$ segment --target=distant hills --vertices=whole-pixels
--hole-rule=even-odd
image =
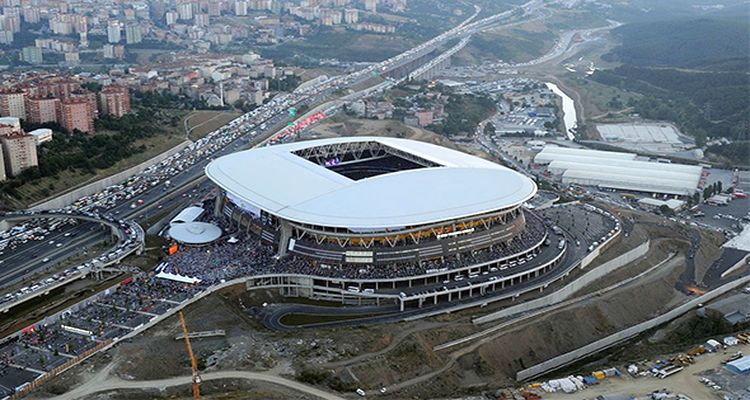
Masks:
[[[612,32],[622,43],[602,58],[621,63],[619,67],[609,70],[598,71],[591,77],[597,82],[642,94],[638,100],[631,100],[630,106],[644,118],[673,121],[685,132],[695,137],[699,145],[709,137],[725,137],[737,141],[747,141],[750,137],[750,69],[750,28],[745,17],[712,16],[699,18],[684,18],[665,21],[625,24]]]
[[[627,24],[612,31],[622,44],[605,57],[611,60],[638,66],[664,66],[695,69],[716,70],[730,70],[747,72],[750,59],[750,25],[747,20],[747,16],[733,18],[723,17],[689,19]]]

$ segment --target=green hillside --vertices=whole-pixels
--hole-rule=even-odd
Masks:
[[[747,72],[750,55],[750,25],[745,18],[701,18],[656,22],[628,24],[616,29],[614,33],[622,44],[611,52],[607,58],[627,64],[642,66],[664,66],[713,70],[733,70]]]

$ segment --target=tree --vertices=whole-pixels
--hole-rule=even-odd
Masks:
[[[670,216],[674,215],[674,211],[666,205],[661,205],[659,208],[659,210],[661,214],[666,216]]]
[[[489,122],[484,126],[484,134],[487,135],[492,135],[495,133],[495,129],[496,129],[493,123]]]

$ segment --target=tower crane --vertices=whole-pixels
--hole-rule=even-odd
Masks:
[[[182,311],[180,311],[179,316],[184,338],[191,362],[192,368],[192,378],[193,392],[194,400],[200,400],[200,387],[201,379],[197,365],[197,362],[194,356],[189,338],[188,333],[186,326],[184,315]]]

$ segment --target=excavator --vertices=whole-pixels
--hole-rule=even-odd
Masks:
[[[193,392],[194,400],[200,400],[200,387],[201,379],[198,368],[196,359],[195,358],[192,349],[186,326],[185,319],[182,311],[180,311],[179,316],[184,338],[191,362],[192,366],[192,376]]]

